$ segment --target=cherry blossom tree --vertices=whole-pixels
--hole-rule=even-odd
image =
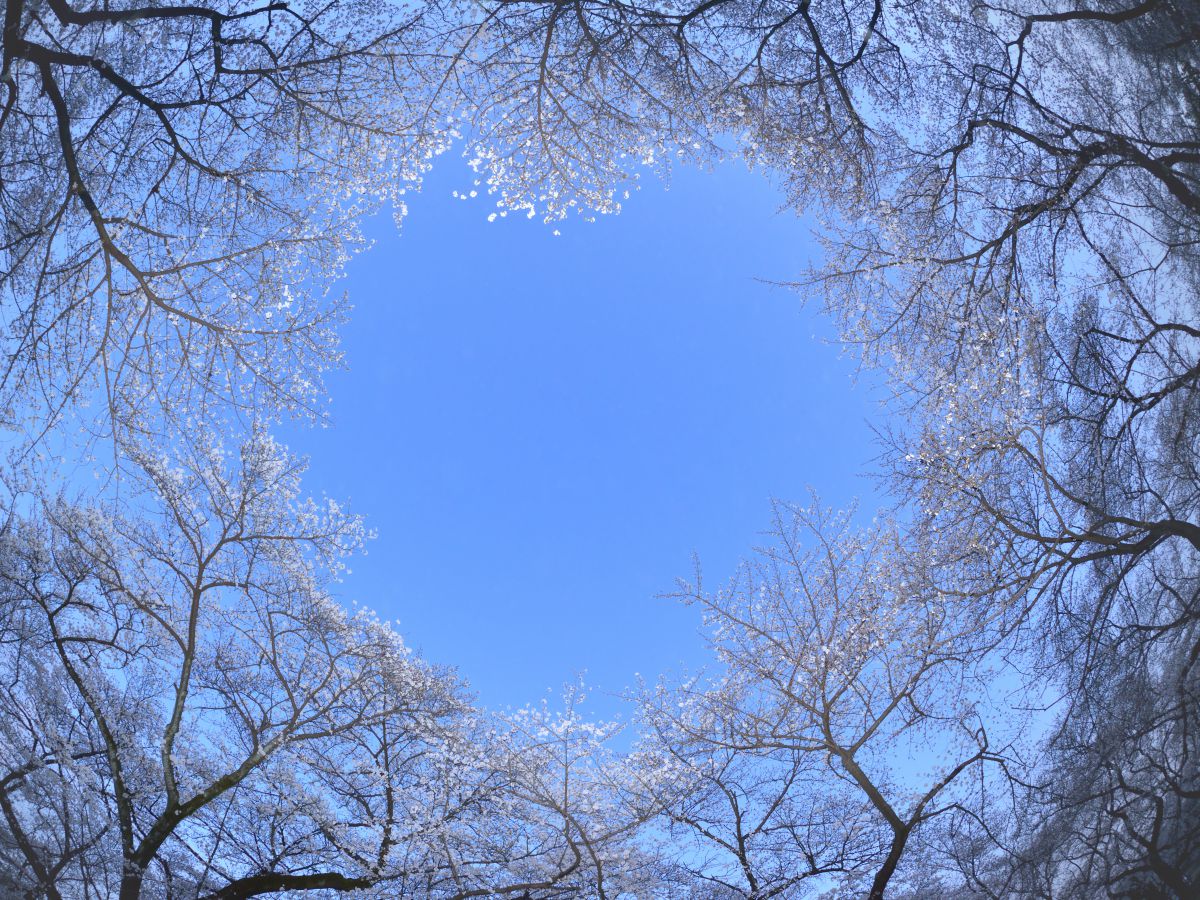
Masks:
[[[31,440],[86,404],[103,411],[82,424],[129,439],[154,428],[163,413],[185,422],[240,409],[250,420],[277,410],[303,415],[320,414],[321,371],[338,362],[335,328],[346,307],[330,290],[348,254],[361,244],[355,220],[385,199],[397,203],[448,139],[449,127],[432,128],[425,71],[413,66],[418,9],[384,2],[295,2],[43,4],[16,0],[6,6],[0,81],[0,208],[3,222],[4,360],[0,391],[5,426],[23,428]]]
[[[162,506],[156,515],[133,517],[52,497],[35,498],[31,514],[13,513],[5,534],[5,787],[3,798],[6,867],[35,896],[255,895],[268,889],[369,885],[387,863],[390,845],[424,826],[414,792],[440,728],[462,708],[452,683],[414,659],[390,631],[368,617],[347,615],[323,591],[321,569],[361,542],[359,519],[298,497],[298,465],[261,436],[245,447],[230,478],[217,448],[190,448],[183,464],[147,457],[140,460]]]
[[[260,431],[230,460],[216,443],[138,459],[152,493],[118,507],[45,495],[15,498],[3,534],[0,648],[4,716],[0,729],[0,864],[6,891],[29,897],[156,897],[235,898],[303,892],[448,898],[618,896],[632,883],[649,884],[652,859],[634,844],[648,809],[628,787],[620,760],[604,748],[612,730],[587,724],[574,712],[531,711],[505,718],[474,710],[454,674],[419,661],[388,626],[365,611],[351,615],[328,594],[331,579],[364,537],[361,521],[331,502],[317,503],[299,493],[300,464]]]
[[[102,437],[130,441],[169,434],[215,418],[323,415],[321,372],[339,363],[336,329],[348,306],[332,291],[349,255],[363,245],[357,223],[385,202],[403,216],[405,191],[418,186],[432,159],[467,132],[474,166],[489,168],[506,209],[532,210],[535,204],[609,210],[622,165],[574,155],[567,142],[603,143],[641,161],[659,143],[642,124],[642,106],[653,105],[659,120],[674,121],[666,93],[676,95],[663,76],[634,99],[606,100],[614,86],[565,45],[539,66],[519,48],[541,28],[544,6],[495,17],[474,4],[434,5],[368,0],[184,3],[156,0],[98,4],[17,0],[6,5],[0,78],[0,251],[5,323],[0,370],[0,424],[34,443],[66,421]],[[533,103],[545,121],[536,138],[519,138],[504,113]],[[576,88],[604,110],[583,121]],[[530,64],[542,77],[527,79]]]
[[[581,682],[566,688],[559,709],[545,702],[492,716],[487,735],[474,735],[463,756],[479,758],[475,770],[488,773],[495,786],[473,823],[463,853],[464,862],[455,865],[457,896],[585,897],[589,898],[670,897],[671,865],[645,840],[644,829],[659,809],[644,784],[658,782],[659,773],[643,771],[611,746],[622,727],[615,722],[594,722],[585,717],[586,692]],[[491,859],[490,867],[471,861]],[[474,881],[462,880],[468,872]]]
[[[695,882],[720,897],[766,898],[814,895],[836,883],[852,895],[878,898],[898,884],[919,885],[938,857],[936,834],[941,820],[981,793],[1006,764],[1005,749],[990,737],[981,666],[989,629],[969,608],[932,588],[901,542],[901,532],[888,522],[860,531],[849,514],[779,505],[772,543],[742,567],[728,587],[712,594],[693,583],[684,595],[702,608],[721,669],[715,683],[694,679],[674,686],[664,683],[644,697],[644,714],[652,731],[649,749],[678,780],[664,782],[663,802],[672,828],[690,852]]]
[[[1070,884],[1078,897],[1116,890],[1184,896],[1195,891],[1196,835],[1186,825],[1199,784],[1188,763],[1195,706],[1178,700],[1194,692],[1196,601],[1194,570],[1199,543],[1194,424],[1197,395],[1196,264],[1196,18],[1192,5],[1152,2],[1065,9],[989,9],[980,20],[1005,55],[971,70],[970,90],[909,171],[899,171],[871,221],[842,228],[831,238],[828,267],[814,279],[847,336],[892,374],[896,403],[913,425],[889,436],[890,481],[928,530],[975,559],[975,577],[942,585],[986,610],[1019,596],[1024,678],[1057,685],[1059,723],[1042,766],[1021,776],[1033,788],[1025,803],[1043,814],[1036,828],[1028,819],[981,828],[962,862],[986,896],[1015,892],[1014,870],[980,864],[984,845],[1015,860],[1029,895]],[[1141,691],[1157,699],[1134,705]]]

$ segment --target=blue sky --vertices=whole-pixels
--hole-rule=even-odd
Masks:
[[[778,209],[780,195],[761,177],[732,164],[713,171],[677,170],[669,188],[649,179],[619,216],[552,226],[515,217],[487,223],[488,200],[456,201],[450,193],[471,183],[460,160],[448,157],[412,201],[401,235],[386,215],[368,224],[377,246],[352,262],[345,285],[356,308],[344,333],[349,369],[331,376],[333,429],[285,429],[287,443],[312,457],[308,487],[349,501],[380,534],[344,584],[344,593],[397,621],[407,640],[435,662],[456,665],[488,706],[522,705],[584,671],[600,695],[594,714],[618,708],[604,693],[622,691],[635,677],[704,664],[697,611],[657,596],[691,573],[695,551],[711,584],[724,579],[769,523],[769,499],[803,499],[810,484],[835,505],[872,490],[861,478],[874,453],[868,422],[877,412],[868,390],[851,385],[852,364],[821,339],[829,329],[792,291],[755,280],[796,278],[814,253],[805,221]]]

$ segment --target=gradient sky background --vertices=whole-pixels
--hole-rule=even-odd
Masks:
[[[770,523],[770,497],[804,500],[811,484],[826,502],[841,506],[857,495],[872,504],[873,484],[860,478],[875,452],[868,423],[879,418],[867,387],[851,385],[853,364],[824,342],[829,327],[791,291],[754,280],[796,278],[814,253],[806,223],[779,209],[780,196],[765,179],[731,163],[713,172],[678,170],[668,188],[650,179],[619,216],[549,226],[517,216],[488,223],[490,200],[456,201],[450,192],[470,185],[470,175],[456,155],[445,159],[410,206],[401,235],[386,215],[367,225],[376,246],[352,262],[345,283],[356,309],[344,334],[349,370],[331,375],[333,429],[285,429],[282,436],[294,449],[313,456],[307,487],[350,502],[380,534],[343,586],[343,596],[372,606],[430,660],[456,666],[486,705],[501,707],[535,701],[584,670],[596,692],[591,715],[607,715],[620,707],[613,696],[643,675],[705,664],[697,610],[658,596],[692,571],[692,553],[699,554],[708,584],[724,581]]]

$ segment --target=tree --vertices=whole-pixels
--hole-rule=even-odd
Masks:
[[[606,900],[628,897],[673,897],[664,888],[672,879],[671,865],[645,839],[646,826],[659,809],[643,788],[658,781],[662,774],[646,770],[612,749],[611,742],[622,729],[617,723],[588,721],[581,710],[587,696],[582,682],[565,688],[561,710],[544,702],[494,717],[489,735],[473,735],[468,753],[478,759],[477,770],[493,774],[497,788],[476,815],[456,868],[465,872],[474,867],[476,880],[456,897],[592,898]],[[479,867],[478,859],[492,859],[491,867]]]
[[[641,161],[651,144],[629,102],[603,103],[603,114],[581,123],[572,112],[581,102],[562,98],[580,84],[599,105],[613,81],[595,82],[590,68],[567,75],[573,56],[562,52],[531,87],[513,41],[500,55],[481,59],[483,38],[524,17],[498,19],[472,4],[425,5],[369,0],[184,3],[162,0],[93,4],[13,2],[6,6],[0,81],[0,213],[3,223],[0,271],[6,314],[0,385],[0,423],[36,444],[53,428],[59,438],[80,424],[93,435],[130,441],[168,437],[205,420],[323,415],[321,373],[339,362],[336,330],[348,306],[330,293],[349,255],[362,245],[358,222],[385,201],[403,216],[403,193],[418,186],[432,159],[459,137],[460,121],[521,107],[561,82],[563,90],[537,105],[554,124],[525,139],[499,126],[472,134],[473,166],[489,168],[505,212],[545,201],[557,211],[572,206],[614,208],[614,180],[625,169],[572,155],[568,141],[620,146]],[[673,120],[669,105],[658,102],[658,115]]]
[[[1112,688],[1105,693],[1092,687],[1076,699],[1075,708],[1049,744],[1046,764],[1040,768],[1038,780],[1023,791],[1024,810],[971,848],[972,868],[983,862],[985,870],[973,880],[981,895],[1022,897],[1057,896],[1082,899],[1099,895],[1138,897],[1187,897],[1200,881],[1195,849],[1200,841],[1200,797],[1196,769],[1196,680],[1193,661],[1175,649],[1146,658],[1145,654],[1114,652],[1096,667],[1111,679]],[[1005,866],[986,870],[987,862],[997,856],[994,843],[998,835]]]
[[[653,751],[679,778],[662,799],[671,824],[691,853],[697,885],[712,884],[713,896],[757,899],[800,896],[836,883],[854,895],[880,898],[895,882],[920,880],[921,866],[932,866],[938,820],[961,807],[967,794],[984,792],[989,769],[1005,766],[1004,750],[990,741],[979,664],[987,647],[988,624],[921,579],[922,563],[903,550],[898,530],[887,522],[862,531],[853,527],[850,515],[780,505],[770,545],[742,567],[728,588],[713,594],[688,585],[686,598],[702,607],[723,672],[711,687],[694,680],[673,688],[662,685],[643,700]]]
[[[235,477],[227,477],[216,448],[192,448],[185,468],[148,457],[141,460],[163,506],[157,517],[132,518],[54,498],[38,498],[37,517],[13,515],[5,532],[4,598],[5,696],[3,813],[5,867],[32,896],[253,896],[270,888],[349,887],[372,883],[397,839],[425,824],[408,807],[439,733],[463,708],[451,682],[417,662],[386,628],[364,616],[347,616],[324,592],[315,559],[331,561],[361,541],[361,523],[332,506],[323,509],[297,496],[298,466],[263,436],[243,449]],[[407,802],[397,809],[395,793],[402,789]]]
[[[893,486],[919,510],[923,526],[988,561],[979,577],[945,586],[987,607],[1006,596],[1021,594],[1024,677],[1058,684],[1061,717],[1044,768],[1026,773],[1043,820],[1016,822],[998,853],[1015,857],[1023,882],[1002,865],[975,881],[988,897],[1020,889],[1038,897],[1069,883],[1079,897],[1113,890],[1181,897],[1192,893],[1200,846],[1186,822],[1197,783],[1190,766],[1191,707],[1176,698],[1190,696],[1197,606],[1194,570],[1199,541],[1193,429],[1197,397],[1196,264],[1196,19],[1190,5],[1153,2],[1025,12],[992,10],[982,21],[1006,54],[1000,61],[971,68],[971,93],[950,110],[948,135],[897,181],[879,224],[841,234],[821,283],[846,332],[889,368],[915,428],[893,436],[889,464]],[[970,851],[969,874],[991,837]],[[1156,699],[1133,706],[1131,698],[1144,690]]]
[[[361,244],[356,221],[382,199],[398,199],[448,141],[450,128],[434,129],[428,112],[431,96],[410,46],[419,32],[417,9],[380,2],[121,3],[86,6],[57,0],[47,5],[16,0],[6,6],[1,73],[4,97],[0,120],[0,197],[4,234],[0,277],[7,306],[2,391],[5,426],[27,426],[31,438],[90,403],[104,411],[83,424],[128,439],[161,427],[164,413],[185,422],[239,411],[251,420],[276,410],[305,415],[320,414],[320,372],[337,362],[335,330],[345,303],[327,296],[348,254]]]
[[[179,459],[138,458],[155,498],[142,497],[142,515],[45,495],[12,505],[2,547],[0,658],[5,716],[0,728],[0,861],[8,892],[33,898],[186,896],[219,900],[283,893],[360,891],[379,896],[556,898],[615,895],[651,862],[631,844],[647,814],[631,805],[617,762],[605,756],[606,731],[547,711],[502,721],[472,709],[455,676],[419,661],[387,626],[365,611],[349,615],[325,591],[343,556],[362,542],[362,523],[332,503],[318,504],[299,494],[300,464],[260,432],[241,451],[231,471],[217,445],[188,447]]]

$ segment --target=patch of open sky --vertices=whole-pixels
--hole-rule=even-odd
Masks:
[[[875,393],[852,383],[854,363],[827,342],[830,327],[792,291],[761,281],[798,278],[817,252],[807,222],[779,209],[780,195],[764,178],[732,163],[710,172],[679,169],[668,187],[650,178],[619,216],[549,225],[512,216],[489,223],[487,198],[456,201],[451,192],[470,184],[470,173],[451,155],[429,178],[398,235],[388,215],[367,223],[376,246],[352,262],[344,283],[356,308],[343,336],[349,369],[330,376],[332,429],[282,428],[283,440],[313,460],[306,486],[350,502],[379,534],[343,584],[342,596],[373,607],[430,660],[456,666],[487,706],[518,706],[558,690],[582,670],[595,691],[590,715],[605,716],[621,708],[615,696],[636,679],[708,664],[697,611],[658,596],[692,573],[692,554],[698,554],[710,585],[723,582],[771,524],[770,498],[805,500],[809,484],[834,506],[863,495],[865,508],[875,504],[873,483],[861,478],[877,451],[868,422],[880,423]]]

